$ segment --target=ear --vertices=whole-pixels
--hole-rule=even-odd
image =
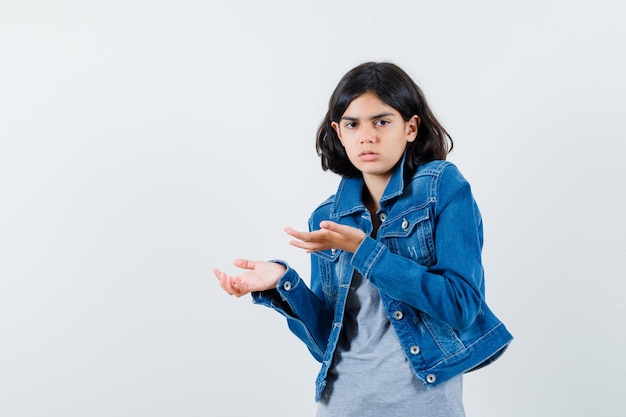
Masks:
[[[412,142],[416,139],[419,127],[421,120],[419,116],[415,115],[413,115],[406,123],[407,131],[406,129],[407,138],[407,142]]]
[[[339,124],[338,123],[333,121],[331,124],[332,128],[334,129],[339,139],[343,146],[342,136]]]

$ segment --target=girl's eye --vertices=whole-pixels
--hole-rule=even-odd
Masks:
[[[349,122],[345,124],[346,128],[351,129],[355,127],[356,127],[356,122]]]
[[[390,123],[389,122],[388,120],[378,120],[377,122],[376,120],[376,125],[380,126],[384,126]]]

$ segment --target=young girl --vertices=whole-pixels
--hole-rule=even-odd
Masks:
[[[251,292],[254,302],[271,307],[286,317],[290,330],[305,343],[314,357],[322,364],[316,383],[317,416],[447,416],[463,416],[462,374],[493,362],[506,348],[513,337],[485,303],[483,266],[481,260],[483,233],[481,217],[468,183],[454,165],[444,160],[452,145],[451,138],[432,113],[419,87],[400,67],[390,63],[365,63],[349,71],[341,80],[330,98],[328,111],[319,128],[316,146],[323,167],[342,176],[337,192],[319,206],[310,217],[308,232],[284,229],[293,239],[290,244],[311,253],[310,289],[299,275],[283,261],[234,260],[234,265],[245,270],[238,276],[231,276],[215,268],[214,272],[225,292],[238,297]]]

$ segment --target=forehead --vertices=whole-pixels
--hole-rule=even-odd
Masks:
[[[384,102],[379,96],[372,92],[367,92],[358,96],[350,102],[342,117],[359,118],[369,117],[381,114],[397,115],[399,112]]]

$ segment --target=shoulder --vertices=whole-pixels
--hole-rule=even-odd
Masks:
[[[443,207],[456,198],[472,198],[471,188],[468,182],[455,164],[451,162],[442,160],[436,160],[420,165],[412,177],[405,192],[409,198],[421,201],[429,201],[435,204],[435,207]]]
[[[455,164],[449,161],[443,160],[436,160],[420,165],[412,178],[422,177],[424,176],[431,177],[438,187],[443,185],[450,186],[461,186],[469,183]]]
[[[420,165],[414,175],[423,175],[440,176],[447,172],[450,173],[460,173],[458,167],[453,163],[449,161],[445,160],[434,160]]]

